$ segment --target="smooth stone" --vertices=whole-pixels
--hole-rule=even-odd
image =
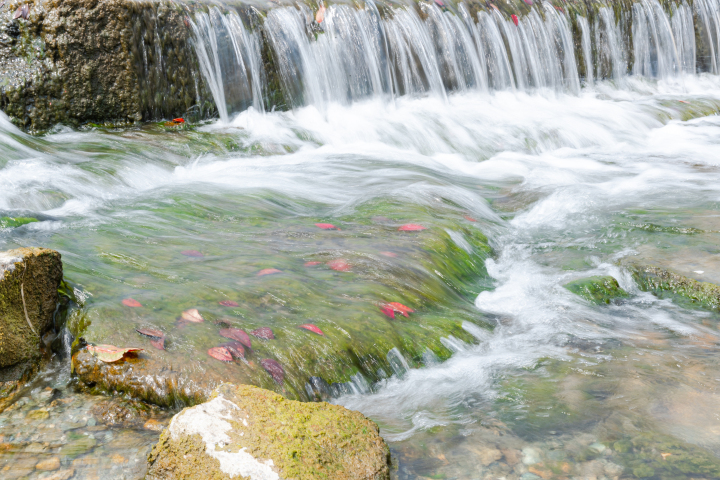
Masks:
[[[60,469],[60,461],[59,457],[52,457],[41,461],[35,466],[36,470],[52,471]]]
[[[173,480],[183,478],[251,478],[255,480],[278,480],[288,478],[299,480],[330,478],[334,480],[390,480],[390,454],[376,424],[359,413],[340,406],[326,403],[306,403],[289,400],[273,392],[252,386],[224,384],[216,389],[208,402],[183,410],[175,416],[148,457],[149,468],[146,480]]]
[[[522,463],[526,465],[532,465],[538,463],[542,460],[541,457],[541,453],[538,449],[531,447],[526,447],[522,449]]]
[[[599,453],[603,453],[606,449],[607,448],[604,444],[597,442],[590,445],[589,444],[589,448],[598,452]]]

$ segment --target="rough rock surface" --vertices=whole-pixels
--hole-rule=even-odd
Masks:
[[[63,273],[60,253],[52,250],[37,248],[21,248],[0,253],[0,367],[7,367],[36,359],[40,353],[39,347],[42,335],[53,325],[53,317],[58,301],[58,291]]]
[[[666,293],[676,295],[699,307],[715,310],[720,309],[720,286],[707,282],[701,282],[687,277],[665,268],[633,262],[626,264],[636,281],[642,290],[649,291],[659,295]]]
[[[196,59],[189,41],[190,32],[182,5],[165,1],[87,0],[46,0],[22,1],[14,0],[0,6],[0,109],[4,110],[15,124],[29,130],[43,130],[59,123],[76,126],[87,122],[123,124],[176,116],[191,116],[206,108],[214,109],[197,73]],[[28,6],[28,18],[15,18],[14,14],[23,4]]]
[[[175,416],[148,457],[149,465],[147,479],[245,479],[260,480],[291,479],[376,480],[389,479],[389,449],[380,436],[377,425],[360,414],[340,406],[323,403],[304,403],[288,400],[275,393],[252,386],[226,384],[217,388],[208,402],[182,411]]]

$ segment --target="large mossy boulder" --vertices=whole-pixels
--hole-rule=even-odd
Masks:
[[[63,273],[60,253],[52,250],[37,248],[21,248],[0,253],[0,368],[8,367],[37,359],[40,354],[41,336],[53,326],[53,316],[58,303],[58,289],[62,280]]]
[[[384,480],[390,478],[390,455],[388,447],[380,436],[377,425],[358,412],[348,410],[341,406],[324,403],[305,403],[289,400],[273,392],[251,386],[226,384],[217,388],[208,402],[182,411],[175,416],[148,457],[149,465],[147,480],[202,479],[245,479],[262,480],[281,479]]]

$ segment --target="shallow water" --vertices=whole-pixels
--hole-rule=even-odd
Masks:
[[[0,230],[0,249],[37,244],[62,251],[65,273],[86,305],[73,315],[93,321],[87,341],[145,348],[148,356],[181,365],[198,378],[247,380],[307,400],[306,381],[318,372],[337,383],[334,400],[377,421],[392,449],[397,478],[657,478],[713,478],[720,475],[720,413],[717,314],[640,291],[619,261],[634,256],[704,280],[718,281],[717,254],[720,145],[720,79],[704,74],[655,81],[634,78],[598,83],[573,95],[548,90],[453,93],[445,100],[434,96],[371,100],[261,114],[251,108],[229,120],[180,129],[151,126],[129,129],[60,130],[38,138],[20,133],[0,115],[0,215],[39,217],[41,222]],[[172,410],[153,410],[127,424],[106,426],[94,406],[108,399],[78,392],[67,371],[67,360],[59,360],[13,409],[0,414],[5,478],[43,478],[71,468],[75,478],[94,478],[101,465],[106,478],[142,478],[145,452],[159,434],[143,427],[149,417],[164,422]],[[270,325],[277,342],[255,340],[245,362],[225,364],[208,357],[205,350],[222,342],[217,329],[230,325],[248,330]],[[612,275],[631,296],[609,305],[593,306],[561,287],[569,281],[593,275]],[[388,319],[378,310],[377,302],[399,301],[417,310],[407,318]],[[26,464],[33,447],[61,464],[48,474]],[[287,379],[281,387],[257,365],[265,357],[280,360]],[[134,328],[160,328],[167,334],[167,350],[157,351]],[[198,308],[207,321],[199,325],[176,322],[186,308]],[[347,344],[376,361],[370,365],[342,355]],[[95,439],[70,456],[64,446],[91,435]],[[46,408],[48,420],[24,423],[30,411]],[[295,327],[312,322],[324,330],[325,338]],[[345,259],[351,271],[332,270],[326,262]],[[421,223],[427,231],[397,232],[405,223]],[[144,305],[134,310],[119,303],[130,296]],[[494,251],[484,265],[483,234]],[[320,230],[314,223],[332,223],[341,230]],[[229,299],[239,304],[229,309],[217,303]],[[182,255],[187,250],[200,251],[203,257]],[[257,276],[269,267],[281,273]]]

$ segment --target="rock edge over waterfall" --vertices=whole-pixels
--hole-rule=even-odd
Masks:
[[[249,478],[256,480],[331,478],[335,480],[389,480],[389,449],[379,434],[378,426],[359,413],[326,403],[303,403],[286,399],[275,393],[251,386],[226,384],[217,388],[208,402],[182,411],[174,417],[149,456],[148,480]]]

